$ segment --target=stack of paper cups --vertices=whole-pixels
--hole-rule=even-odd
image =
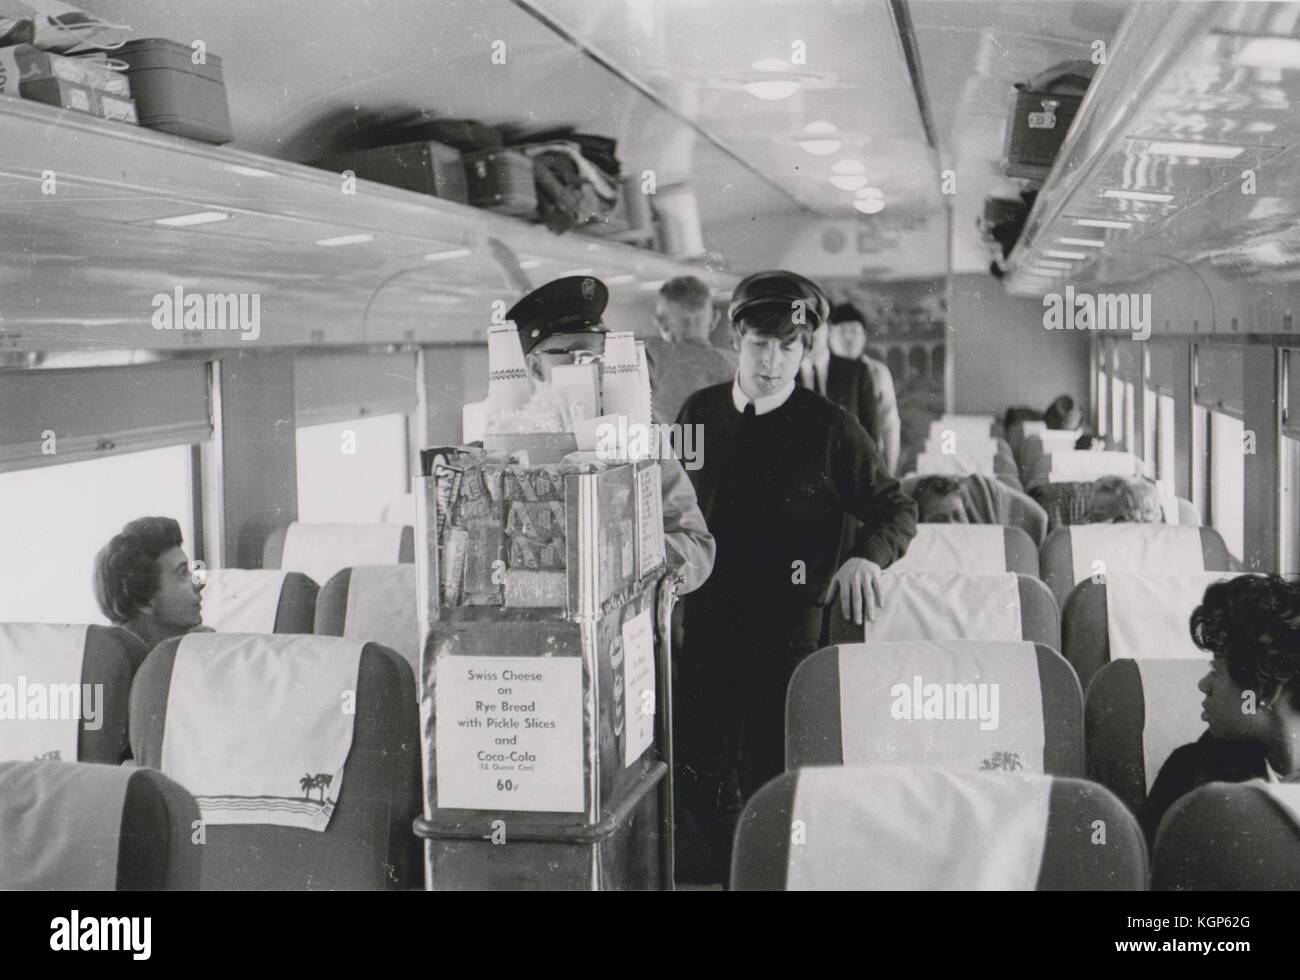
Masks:
[[[602,409],[604,415],[622,415],[627,417],[629,423],[638,421],[642,409],[641,400],[640,370],[634,336],[632,332],[611,332],[606,336],[602,385]]]
[[[638,383],[640,391],[640,401],[641,405],[638,420],[648,426],[652,420],[651,386],[647,355],[644,341],[636,341],[636,347],[638,370]]]
[[[489,387],[487,405],[490,412],[514,410],[526,406],[532,397],[532,387],[515,324],[512,320],[490,325],[488,335]]]

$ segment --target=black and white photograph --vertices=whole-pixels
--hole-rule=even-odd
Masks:
[[[925,893],[977,916],[1013,908],[1011,892],[1072,893],[1036,906],[1043,925],[1090,911],[1089,943],[1109,958],[1158,951],[1217,957],[1263,950],[1242,893],[1300,891],[1300,164],[1300,2],[1233,0],[0,0],[0,890],[46,904],[18,946],[149,960],[166,911],[212,908],[192,893],[401,892],[392,915],[427,915],[418,893],[680,892],[668,907],[727,891]]]

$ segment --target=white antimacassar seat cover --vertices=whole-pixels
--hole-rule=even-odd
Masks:
[[[1069,527],[1074,585],[1097,574],[1138,573],[1149,575],[1175,574],[1204,570],[1204,559],[1199,529],[1192,527],[1171,527],[1159,524],[1125,523],[1075,525]]]
[[[202,608],[204,624],[219,632],[236,633],[270,633],[274,631],[284,581],[289,572],[282,569],[228,569],[208,569],[203,594]]]
[[[325,583],[337,572],[347,566],[394,564],[398,562],[403,526],[392,524],[307,524],[294,522],[287,528],[280,567],[286,571],[300,571],[318,583]]]
[[[1090,482],[1106,476],[1134,477],[1140,473],[1140,464],[1132,453],[1120,451],[1070,450],[1050,452],[1050,468],[1047,480],[1052,483],[1073,482]]]
[[[793,799],[786,890],[886,890],[909,891],[964,890],[1035,890],[1041,869],[1046,837],[1052,778],[1033,774],[963,772],[930,768],[875,767],[869,768],[812,767],[799,770]]]
[[[994,420],[992,416],[967,415],[944,415],[939,418],[931,421],[928,434],[932,438],[941,438],[945,432],[952,432],[960,438],[964,436],[974,438],[991,436]]]
[[[1241,573],[1219,572],[1128,573],[1109,570],[1106,575],[1107,624],[1109,659],[1211,658],[1211,654],[1197,647],[1190,635],[1189,622],[1193,610],[1201,603],[1206,589],[1213,583],[1238,577]]]
[[[205,822],[212,824],[269,824],[325,831],[342,789],[343,768],[352,742],[360,658],[363,644],[342,638],[290,635],[189,634],[177,646],[169,690],[161,756],[162,772],[192,792]]]
[[[1283,782],[1276,782],[1265,780],[1253,780],[1248,783],[1257,787],[1271,798],[1282,812],[1290,818],[1300,833],[1300,783],[1287,781]]]
[[[947,572],[956,570],[973,573],[1003,573],[1008,571],[1006,564],[1006,535],[1002,525],[942,524],[922,523],[917,525],[917,534],[908,545],[907,552],[888,569],[894,572]]]
[[[973,473],[988,476],[994,476],[994,458],[992,454],[987,455],[933,452],[922,452],[917,455],[916,466],[916,473],[923,476],[932,475],[961,476]]]
[[[81,720],[88,706],[102,711],[102,705],[84,706],[82,678],[87,626],[34,623],[0,623],[0,760],[28,761],[45,759],[76,762]]]
[[[1045,739],[1040,676],[1035,645],[1028,642],[922,641],[880,644],[850,644],[838,646],[842,745],[844,764],[915,764],[970,770],[1043,771]]]
[[[1203,694],[1185,669],[1186,659],[1136,660],[1142,685],[1144,709],[1142,742],[1146,789],[1148,794],[1160,770],[1175,749],[1197,741],[1207,728],[1201,716]]]
[[[998,440],[990,436],[971,436],[954,433],[950,440],[946,435],[938,437],[930,436],[923,447],[926,453],[951,453],[956,455],[981,457],[986,456],[995,456],[998,451]]]
[[[865,642],[891,642],[921,640],[959,640],[1018,641],[1023,639],[1019,585],[1016,573],[896,572],[891,569],[882,575],[882,604],[874,620],[865,623]]]

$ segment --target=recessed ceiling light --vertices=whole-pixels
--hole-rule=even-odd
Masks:
[[[862,213],[869,214],[877,214],[885,208],[885,201],[881,198],[871,197],[856,199],[854,202],[855,209]]]
[[[830,177],[830,181],[836,188],[847,191],[855,191],[866,186],[868,181],[868,177],[861,175],[841,175],[837,174]]]
[[[232,216],[228,213],[215,211],[204,211],[165,218],[155,219],[156,224],[172,227],[183,227],[213,223],[227,220]]]
[[[557,273],[557,277],[585,276],[593,274],[593,269],[589,268],[578,268]]]
[[[254,167],[236,164],[232,164],[227,166],[230,171],[246,176],[255,177],[274,177],[276,175],[270,171]]]
[[[1074,251],[1052,250],[1045,251],[1045,255],[1052,258],[1078,260],[1088,259],[1088,253],[1072,252]]]
[[[472,255],[472,250],[465,248],[458,248],[439,252],[427,253],[424,258],[430,261],[441,261],[464,257]]]
[[[848,158],[844,158],[835,162],[832,167],[832,172],[836,174],[849,175],[857,175],[866,173],[866,169],[865,165],[856,159]]]
[[[373,241],[373,236],[368,234],[353,234],[316,240],[315,244],[326,247],[333,247],[365,243]]]
[[[1129,229],[1133,226],[1134,222],[1114,219],[1084,218],[1074,218],[1074,222],[1077,226],[1116,229],[1124,230]]]
[[[1247,67],[1283,69],[1300,69],[1300,39],[1289,37],[1259,37],[1247,40],[1240,48],[1234,58],[1236,65]]]
[[[622,274],[607,278],[604,280],[607,285],[619,285],[629,283],[635,280],[635,276],[630,274]]]
[[[639,288],[642,290],[649,291],[657,290],[664,285],[665,280],[660,279],[656,280],[645,281],[641,283]]]
[[[1155,203],[1166,203],[1174,200],[1173,195],[1149,192],[1109,189],[1102,192],[1102,196],[1107,198]]]
[[[1232,160],[1245,151],[1243,147],[1237,146],[1189,141],[1153,141],[1147,145],[1146,151],[1152,154],[1179,157]]]
[[[1040,260],[1035,267],[1041,269],[1052,269],[1069,270],[1073,268],[1071,264],[1066,262],[1047,260]]]
[[[804,151],[816,156],[827,156],[839,151],[843,145],[842,140],[831,138],[809,139],[799,141],[799,145]]]
[[[807,135],[814,136],[830,136],[838,133],[838,128],[834,123],[826,120],[818,120],[807,123],[804,127],[804,131]]]
[[[1106,243],[1104,239],[1099,239],[1068,237],[1059,237],[1056,241],[1060,244],[1098,248],[1103,248]]]
[[[801,82],[791,79],[770,79],[766,80],[752,80],[744,83],[743,89],[754,97],[764,101],[779,101],[787,98],[799,91],[802,86]]]
[[[519,262],[520,269],[531,269],[536,268],[542,265],[543,261],[539,259],[526,259]]]

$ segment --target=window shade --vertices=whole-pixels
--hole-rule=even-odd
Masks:
[[[178,361],[116,367],[55,370],[0,370],[0,470],[14,470],[96,457],[112,453],[200,442],[212,437],[207,366],[204,361]]]
[[[409,414],[415,410],[417,403],[416,360],[414,353],[377,354],[358,352],[303,356],[295,360],[296,425],[301,426],[317,425],[387,414]]]
[[[1137,385],[1141,380],[1140,365],[1141,345],[1130,340],[1116,340],[1115,344],[1117,368],[1117,375],[1126,382]]]
[[[1244,353],[1241,348],[1201,347],[1197,349],[1197,374],[1196,403],[1239,419],[1244,417]]]

